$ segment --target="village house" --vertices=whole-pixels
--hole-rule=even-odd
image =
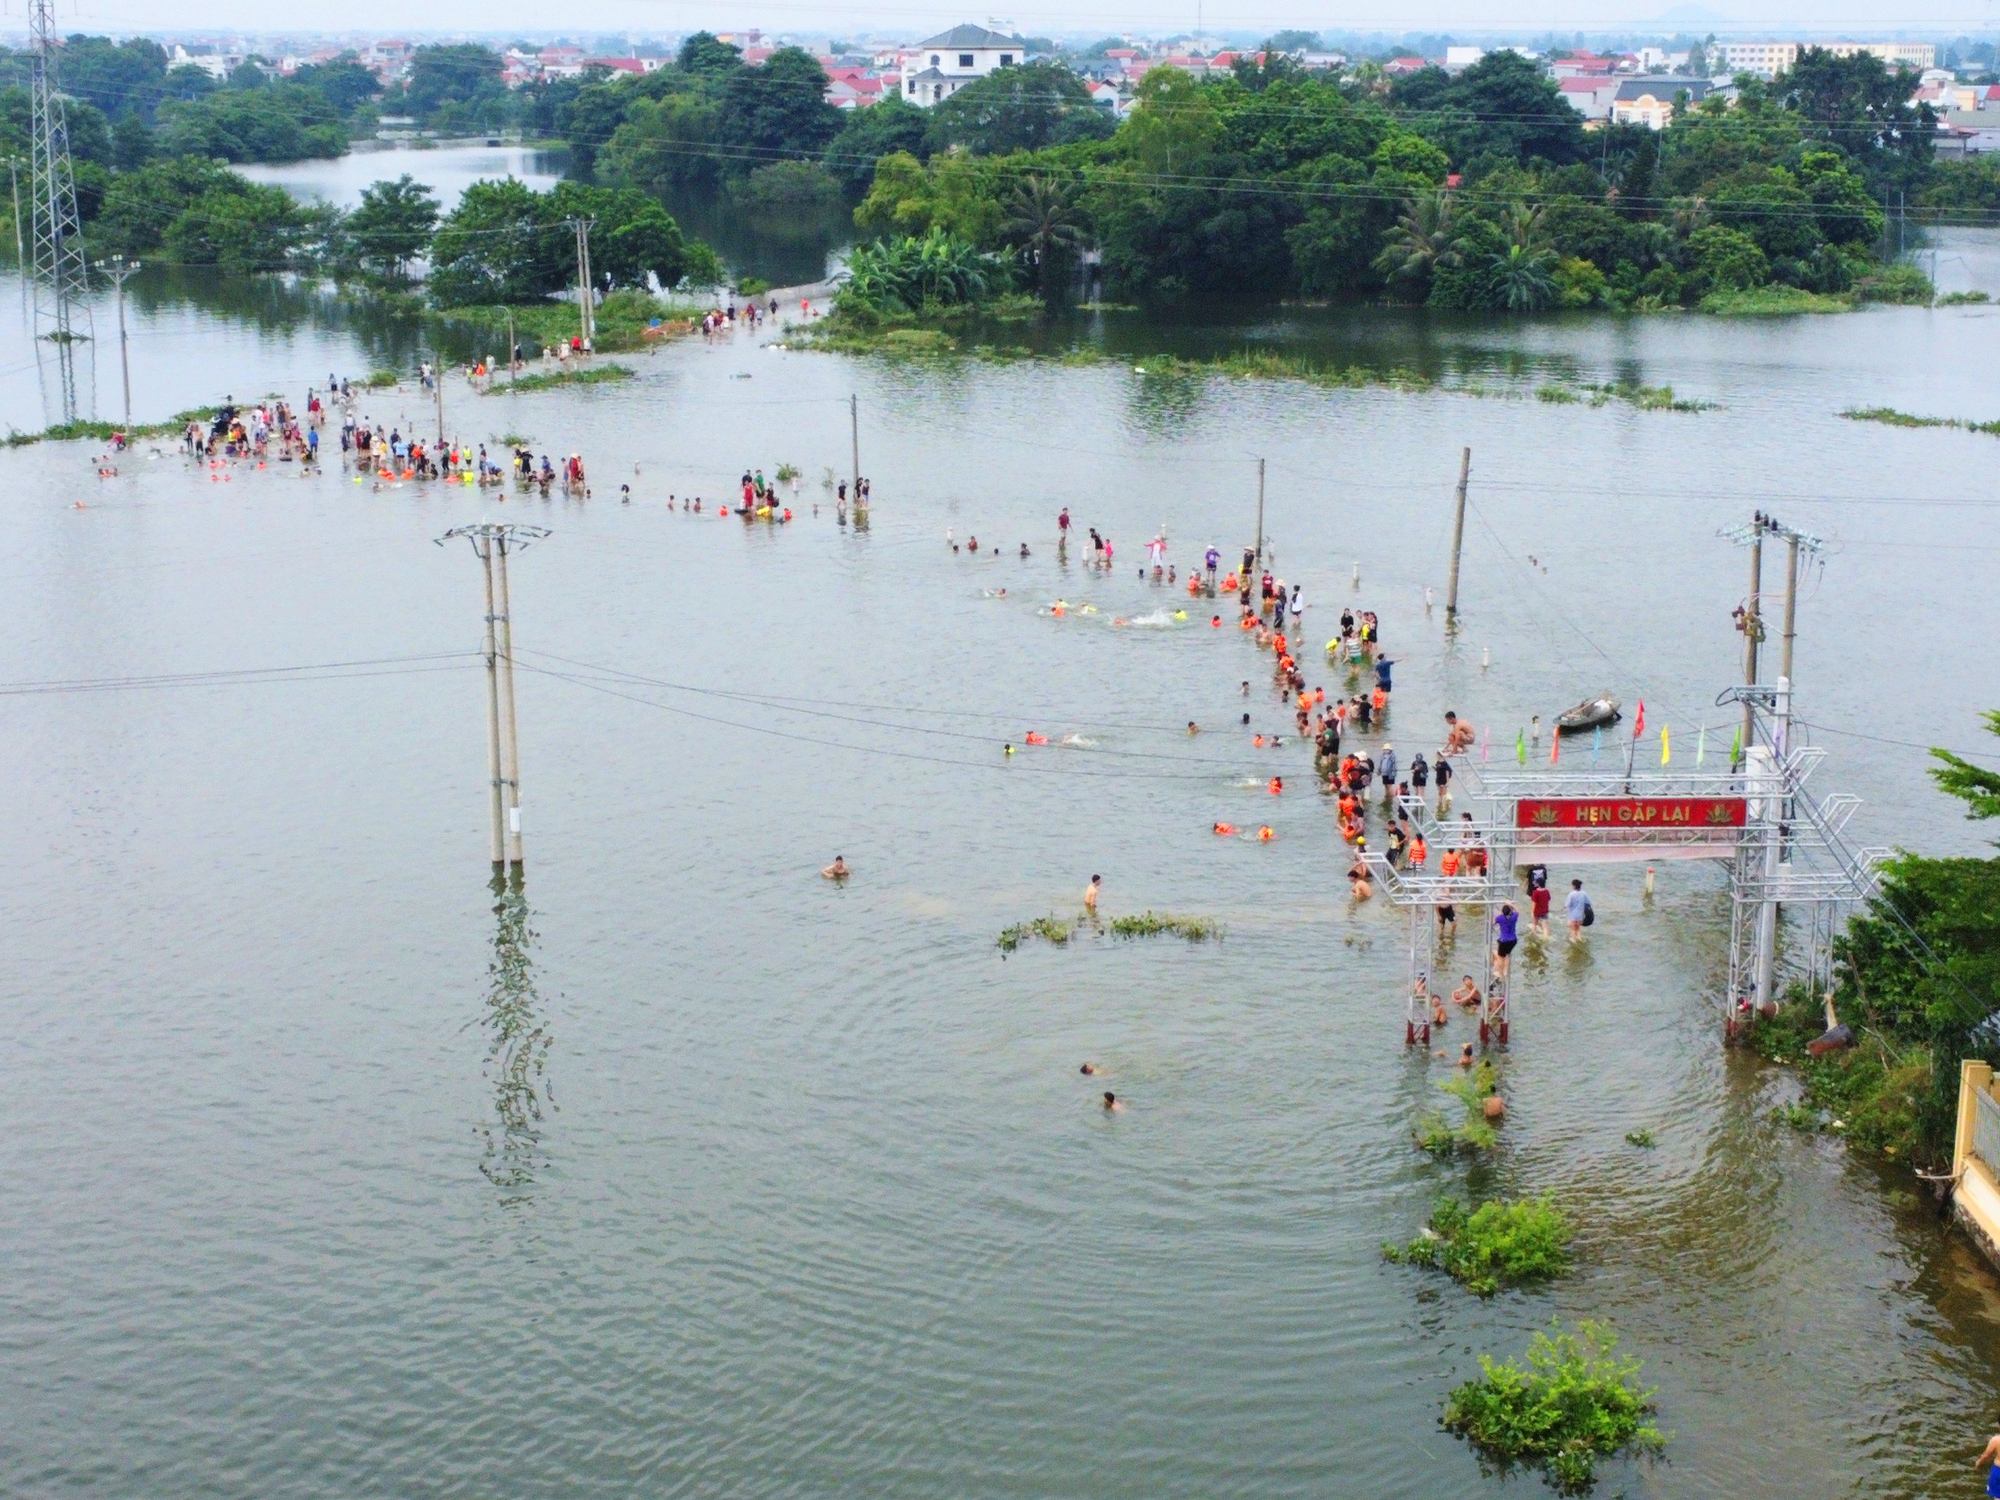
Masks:
[[[1674,116],[1677,98],[1685,94],[1691,106],[1700,103],[1713,91],[1710,80],[1673,76],[1643,78],[1627,78],[1620,83],[1611,105],[1611,118],[1614,123],[1642,125],[1653,131],[1663,131]]]

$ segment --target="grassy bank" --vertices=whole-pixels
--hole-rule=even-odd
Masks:
[[[984,324],[997,320],[1022,322],[1040,318],[1043,309],[1035,299],[1015,297],[986,308],[925,317],[851,318],[837,308],[831,316],[792,337],[790,347],[835,353],[913,358],[966,358],[998,363],[1038,360],[1069,367],[1126,367],[1146,377],[1197,379],[1217,378],[1296,382],[1334,390],[1380,389],[1413,394],[1438,393],[1494,399],[1528,399],[1596,407],[1617,403],[1654,411],[1699,412],[1714,404],[1678,396],[1671,387],[1631,383],[1545,382],[1536,387],[1439,379],[1413,368],[1326,364],[1302,355],[1266,348],[1250,348],[1198,358],[1166,354],[1134,356],[1080,343],[1048,351],[983,339]]]
[[[1845,409],[1840,415],[1850,420],[1873,422],[1902,428],[1917,429],[1935,428],[1950,429],[2000,436],[2000,420],[1982,422],[1965,419],[1920,416],[1885,407]]]
[[[1855,310],[1861,303],[1853,293],[1823,294],[1783,285],[1769,285],[1751,289],[1713,292],[1701,300],[1696,309],[1703,314],[1727,317],[1746,317],[1841,313]]]

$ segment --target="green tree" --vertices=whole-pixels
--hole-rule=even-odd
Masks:
[[[825,167],[841,184],[850,197],[858,199],[867,193],[877,164],[884,156],[901,151],[922,159],[929,118],[925,111],[907,102],[898,94],[891,94],[870,108],[852,110],[824,154]]]
[[[215,192],[236,192],[249,185],[244,179],[206,156],[154,159],[138,169],[118,173],[110,183],[91,229],[93,243],[105,252],[137,256],[160,248],[169,226],[195,201]]]
[[[933,108],[927,142],[934,152],[958,147],[978,155],[1000,155],[1110,137],[1116,125],[1092,99],[1081,77],[1057,64],[1034,62],[998,70],[970,83]]]
[[[351,117],[357,109],[375,99],[382,91],[381,85],[373,73],[360,64],[350,51],[327,63],[300,67],[293,76],[294,84],[317,94],[342,118]]]
[[[517,303],[539,301],[574,280],[574,236],[556,222],[552,202],[515,179],[477,182],[465,191],[458,206],[442,221],[431,243],[430,289],[441,306]]]
[[[1769,278],[1769,262],[1763,251],[1750,236],[1736,229],[1712,224],[1694,231],[1687,239],[1686,249],[1694,270],[1704,277],[1709,288],[1720,290],[1744,290],[1764,284]]]
[[[122,172],[138,168],[153,154],[154,134],[141,114],[132,111],[119,118],[113,128],[114,163]]]
[[[73,97],[86,101],[114,122],[134,112],[149,122],[167,73],[166,52],[157,42],[138,36],[116,44],[101,36],[73,35],[67,38],[60,53],[59,76],[63,90]]]
[[[388,280],[403,280],[410,261],[423,252],[436,228],[440,212],[437,197],[406,173],[394,181],[378,181],[363,190],[360,204],[346,220],[345,231],[362,265]]]
[[[1524,163],[1537,158],[1558,165],[1584,160],[1589,154],[1580,116],[1538,65],[1511,51],[1495,51],[1453,78],[1430,68],[1398,81],[1391,98],[1400,108],[1430,116],[1411,123],[1447,149],[1461,166],[1484,154],[1500,155]]]
[[[408,109],[421,119],[429,120],[449,105],[466,103],[504,90],[500,80],[504,64],[501,56],[483,45],[467,43],[416,47],[411,55],[405,96]]]
[[[828,78],[815,57],[797,47],[780,48],[759,68],[741,68],[729,75],[723,89],[717,138],[731,154],[726,158],[726,170],[740,176],[761,162],[786,157],[797,158],[818,156],[842,128],[841,112],[824,98]]]
[[[170,258],[182,264],[212,266],[236,275],[283,269],[293,264],[308,229],[298,204],[283,189],[261,184],[242,183],[213,189],[188,204],[167,228],[162,246]]]
[[[1986,819],[2000,817],[2000,772],[1976,765],[1947,750],[1934,748],[1929,753],[1940,764],[1930,770],[1931,777],[1945,793],[1967,804],[1967,818]],[[2000,711],[1989,711],[1983,716],[1989,731],[2000,736]]]
[[[1560,258],[1548,245],[1538,210],[1518,202],[1510,205],[1503,225],[1508,241],[1500,252],[1492,256],[1489,263],[1491,295],[1502,306],[1513,312],[1539,311],[1555,300],[1557,293],[1555,274]]]
[[[726,80],[743,66],[741,54],[735,47],[721,42],[711,32],[701,31],[686,38],[677,52],[676,65],[681,72],[700,78]]]
[[[594,187],[572,182],[559,183],[547,197],[547,217],[551,223],[577,217],[594,219],[590,234],[591,267],[599,288],[647,288],[651,277],[668,289],[680,284],[697,263],[677,223],[659,202],[637,189]]]

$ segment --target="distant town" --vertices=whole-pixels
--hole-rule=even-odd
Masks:
[[[1115,120],[1129,114],[1145,74],[1165,67],[1205,79],[1280,55],[1305,73],[1400,77],[1435,66],[1454,76],[1497,50],[1517,53],[1545,70],[1587,125],[1610,121],[1662,130],[1684,104],[1733,98],[1740,78],[1772,79],[1793,66],[1803,48],[1818,48],[1836,57],[1870,55],[1915,77],[1911,102],[1929,106],[1937,120],[1936,148],[1942,153],[1988,151],[2000,146],[2000,63],[1992,40],[1866,40],[1803,34],[1742,39],[1689,36],[1631,39],[1477,45],[1447,37],[1348,39],[1345,46],[1317,33],[1286,31],[1252,42],[1224,35],[1124,35],[1091,40],[1011,34],[968,22],[918,40],[747,29],[715,36],[757,67],[783,48],[798,48],[816,57],[826,75],[825,99],[842,110],[862,109],[892,95],[929,108],[997,69],[1039,61],[1061,65],[1082,79],[1093,101]],[[512,91],[560,81],[651,74],[672,60],[684,36],[665,33],[508,42],[463,36],[282,38],[211,36],[160,37],[174,67],[195,70],[223,83],[247,63],[283,79],[337,62],[354,62],[373,75],[388,96],[408,82],[417,50],[442,43],[485,47],[500,59],[498,81]],[[384,139],[424,136],[417,120],[390,111],[378,123]]]

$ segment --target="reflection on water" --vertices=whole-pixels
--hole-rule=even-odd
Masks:
[[[846,206],[746,208],[721,193],[668,194],[665,204],[688,235],[712,246],[737,277],[756,276],[777,287],[817,283],[827,277],[836,253],[853,240],[852,216]]]
[[[537,940],[519,873],[511,881],[499,874],[492,879],[496,928],[482,1023],[490,1038],[484,1070],[493,1087],[494,1119],[481,1129],[485,1147],[479,1170],[512,1201],[524,1201],[535,1184],[537,1170],[544,1160],[541,1139],[545,1115],[557,1109],[547,1074],[548,1054],[553,1041],[535,985],[532,952]]]

